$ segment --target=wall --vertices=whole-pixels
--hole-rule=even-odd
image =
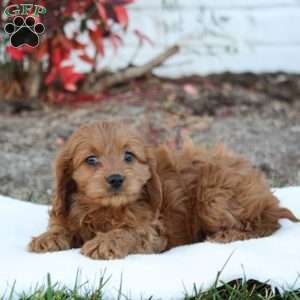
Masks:
[[[156,73],[161,75],[172,76],[213,73],[226,71],[239,72],[249,71],[256,72],[272,72],[277,71],[300,72],[300,0],[136,0],[135,4],[129,6],[130,24],[127,35],[124,39],[125,47],[119,50],[117,56],[111,51],[107,51],[111,53],[101,62],[102,66],[109,66],[113,68],[124,67],[130,62],[137,64],[143,64],[167,47],[176,43],[182,47],[180,54],[168,60],[164,66],[157,69]],[[147,43],[139,50],[138,41],[133,32],[136,28],[151,39],[154,45]]]

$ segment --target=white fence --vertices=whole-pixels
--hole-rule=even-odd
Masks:
[[[181,52],[169,60],[161,67],[155,71],[162,75],[173,76],[211,73],[227,71],[238,72],[248,71],[257,72],[266,72],[283,71],[300,73],[300,0],[136,0],[135,4],[129,6],[130,24],[127,35],[124,39],[125,47],[120,48],[116,56],[110,50],[101,65],[108,65],[113,68],[126,66],[130,61],[136,64],[143,64],[168,46],[178,43],[182,48]],[[137,28],[153,41],[153,46],[146,43],[138,52],[138,41],[132,32]]]

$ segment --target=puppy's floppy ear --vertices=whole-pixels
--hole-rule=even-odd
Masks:
[[[55,191],[52,209],[52,213],[56,216],[64,216],[68,213],[71,203],[72,199],[71,198],[71,194],[75,191],[76,185],[72,178],[72,160],[71,162],[72,157],[66,144],[58,155],[55,161]]]
[[[155,212],[159,212],[162,204],[162,187],[161,182],[159,176],[157,172],[157,162],[155,156],[154,150],[153,150],[149,148],[147,150],[147,159],[151,174],[151,177],[146,184],[147,193],[148,193],[150,201],[150,203],[152,207]]]

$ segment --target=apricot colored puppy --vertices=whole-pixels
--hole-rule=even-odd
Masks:
[[[49,230],[38,237],[34,237],[28,247],[30,251],[37,252],[57,251],[81,247],[81,253],[94,259],[110,259],[121,258],[134,253],[158,253],[179,245],[208,240],[218,242],[227,242],[270,235],[280,227],[279,218],[285,218],[295,221],[299,221],[288,209],[280,207],[277,198],[271,193],[262,173],[256,169],[246,160],[219,147],[209,150],[194,146],[191,142],[186,142],[180,150],[170,149],[166,146],[161,146],[157,149],[151,148],[137,132],[122,123],[114,122],[96,122],[81,127],[72,135],[63,148],[56,161],[56,189],[49,221]]]

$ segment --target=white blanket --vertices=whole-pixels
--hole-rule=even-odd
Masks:
[[[165,253],[157,255],[131,255],[123,260],[105,261],[95,261],[81,255],[78,249],[46,254],[34,254],[26,252],[26,246],[32,237],[46,231],[48,206],[32,204],[0,196],[0,296],[11,288],[15,281],[15,292],[30,292],[39,284],[45,284],[49,272],[53,283],[57,281],[70,288],[74,287],[76,275],[79,271],[79,279],[81,283],[88,281],[89,288],[96,288],[99,284],[99,279],[104,273],[104,278],[110,278],[104,289],[106,297],[117,296],[122,282],[122,293],[132,299],[139,299],[149,297],[168,299],[178,299],[183,298],[186,292],[192,293],[194,283],[198,288],[208,289],[215,281],[217,274],[222,268],[228,258],[230,258],[220,276],[220,280],[227,281],[239,278],[253,279],[270,284],[281,289],[295,289],[300,288],[300,279],[296,281],[300,273],[300,224],[296,224],[286,220],[281,220],[282,228],[270,237],[234,242],[227,244],[219,244],[207,242],[175,248]],[[300,218],[300,187],[290,187],[275,190],[275,194],[280,198],[282,204],[292,210]]]

